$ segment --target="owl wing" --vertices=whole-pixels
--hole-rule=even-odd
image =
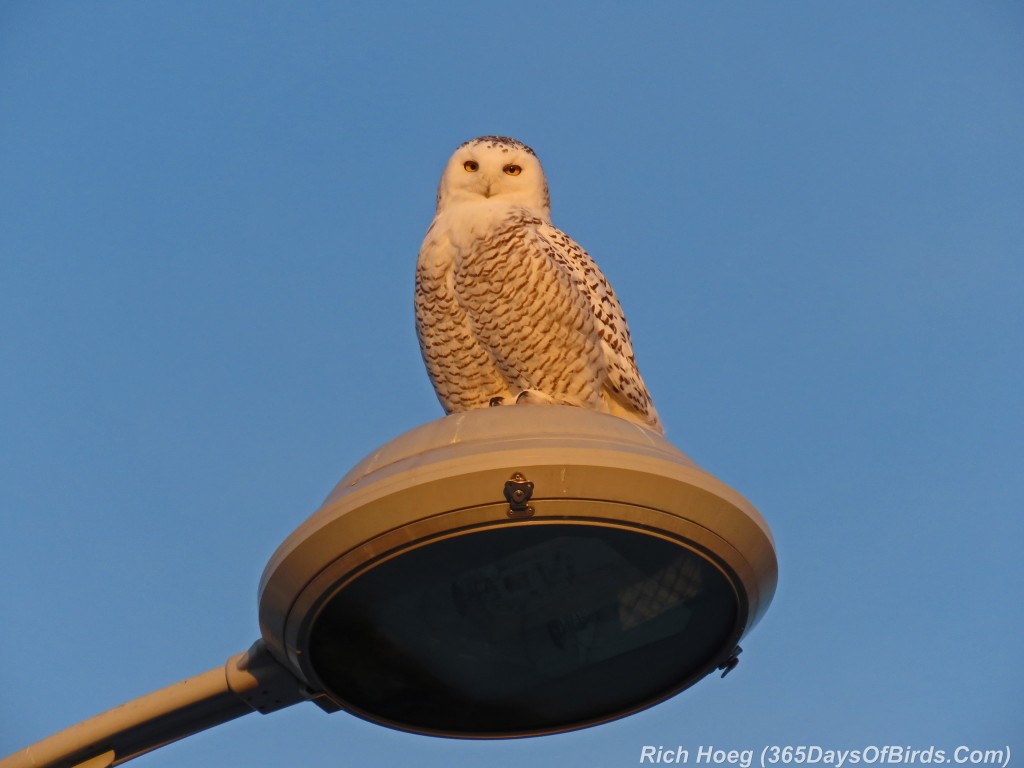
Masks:
[[[454,266],[453,287],[460,307],[467,315],[475,341],[490,355],[514,396],[527,389],[545,394],[554,401],[601,409],[599,377],[602,353],[589,303],[576,288],[569,270],[557,262],[551,245],[537,232],[542,220],[516,212],[459,254]]]
[[[620,306],[606,279],[586,252],[568,236],[539,218],[526,215],[511,218],[460,256],[455,265],[454,283],[459,303],[469,317],[475,339],[489,352],[513,391],[536,390],[559,402],[571,403],[618,415],[660,430],[658,419],[635,365],[629,333]]]
[[[622,308],[609,283],[595,262],[584,249],[565,233],[549,224],[543,224],[538,229],[538,235],[548,244],[553,261],[570,276],[574,289],[586,299],[594,319],[593,328],[600,340],[606,377],[604,384],[604,395],[612,413],[634,418],[638,416],[650,426],[661,431],[661,426],[650,396],[637,368],[628,327]]]

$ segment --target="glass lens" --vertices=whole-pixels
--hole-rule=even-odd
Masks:
[[[700,555],[669,541],[632,530],[587,525],[518,523],[436,541],[399,555],[367,571],[333,596],[320,613],[310,635],[311,665],[330,694],[363,713],[409,729],[457,735],[514,735],[562,729],[611,718],[639,708],[693,682],[730,640],[737,620],[737,597],[725,576]]]

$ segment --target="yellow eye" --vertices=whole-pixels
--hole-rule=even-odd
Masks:
[[[514,164],[511,164],[504,166],[503,171],[508,175],[512,176],[516,176],[520,174],[522,170],[520,166]]]
[[[464,163],[464,169],[468,172],[476,172],[479,168],[479,164],[475,161],[469,160]]]

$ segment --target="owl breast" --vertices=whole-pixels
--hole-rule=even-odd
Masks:
[[[421,351],[429,376],[444,410],[450,413],[488,406],[494,397],[511,397],[511,392],[488,350],[480,344],[473,331],[469,316],[459,299],[461,285],[457,284],[456,269],[461,245],[463,251],[472,248],[475,238],[466,236],[466,228],[458,228],[453,233],[450,217],[439,217],[429,229],[420,251],[416,274],[415,301],[416,325]]]
[[[593,372],[599,368],[602,354],[589,303],[573,288],[570,275],[556,268],[550,246],[536,232],[545,222],[523,209],[503,210],[496,206],[493,211],[477,210],[466,216],[457,211],[439,216],[425,239],[418,264],[416,294],[417,323],[423,357],[442,404],[448,413],[489,405],[496,399],[510,401],[525,391],[539,392],[554,402],[601,408],[600,384]]]

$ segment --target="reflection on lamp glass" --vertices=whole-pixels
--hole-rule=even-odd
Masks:
[[[734,631],[738,609],[734,591],[723,573],[701,556],[675,542],[627,529],[586,525],[519,525],[464,534],[430,543],[381,563],[336,593],[321,612],[311,636],[312,665],[326,688],[338,701],[368,716],[412,729],[435,732],[526,733],[592,722],[651,703],[692,681],[694,673],[704,673]]]

